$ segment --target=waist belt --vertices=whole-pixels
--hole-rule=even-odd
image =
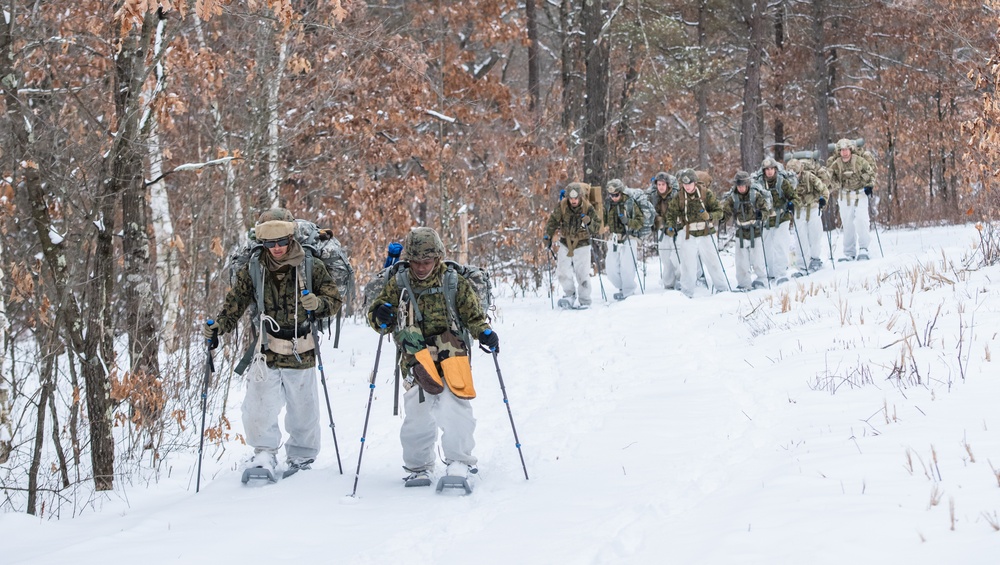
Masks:
[[[690,231],[701,231],[706,230],[712,228],[712,222],[706,222],[693,222],[688,224],[686,228]]]
[[[751,219],[753,220],[747,220],[743,221],[739,220],[736,221],[736,225],[740,227],[749,227],[753,226],[757,224],[757,220],[755,219]]]
[[[276,354],[285,355],[292,355],[303,353],[314,350],[316,344],[312,333],[309,333],[296,339],[283,339],[276,337],[269,337],[267,344],[267,348]]]

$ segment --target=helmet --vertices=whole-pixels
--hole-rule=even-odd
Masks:
[[[624,183],[619,179],[613,179],[608,182],[606,187],[609,195],[617,194],[621,192],[624,188]]]
[[[656,182],[663,181],[668,183],[669,185],[669,174],[665,172],[658,172],[654,178],[654,183]]]
[[[254,229],[254,237],[259,240],[274,240],[294,235],[296,230],[296,225],[294,216],[286,208],[272,208],[262,213],[259,217]]]
[[[739,185],[750,186],[750,176],[748,172],[740,170],[735,175],[733,181],[735,185]]]
[[[573,182],[566,186],[566,196],[569,198],[579,198],[586,195],[589,190],[589,186],[584,183],[580,182]]]
[[[802,173],[804,168],[804,165],[802,161],[797,159],[790,159],[786,164],[786,168],[791,171],[798,175]]]
[[[853,141],[847,138],[843,138],[836,142],[835,148],[838,152],[844,149],[849,149],[853,151],[855,149],[855,145]]]
[[[440,259],[444,258],[445,250],[444,245],[438,234],[434,229],[427,227],[418,227],[412,229],[407,235],[403,244],[404,250],[401,260],[408,261],[421,261],[435,258]]]
[[[687,168],[689,169],[684,169],[679,173],[678,177],[681,184],[693,184],[697,181],[697,177],[693,169]]]
[[[778,165],[776,161],[772,157],[767,157],[762,161],[761,170],[771,168],[777,169]]]

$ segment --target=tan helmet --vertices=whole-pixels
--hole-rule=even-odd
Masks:
[[[778,164],[775,159],[771,157],[767,157],[762,161],[761,168],[762,170],[770,168],[778,169]]]
[[[587,184],[580,182],[573,182],[566,186],[566,198],[580,198],[585,196],[589,190],[589,186]]]
[[[401,260],[408,261],[420,261],[437,258],[442,259],[445,253],[445,248],[443,242],[437,232],[433,229],[429,227],[415,227],[407,235],[403,244],[404,249]]]
[[[838,152],[844,149],[849,149],[853,152],[855,148],[855,145],[852,139],[843,138],[838,140],[835,147]]]
[[[254,237],[259,240],[265,241],[270,240],[275,240],[294,235],[296,230],[296,226],[295,219],[291,212],[284,208],[272,208],[261,213],[254,228]]]
[[[804,166],[802,161],[797,159],[791,159],[785,165],[787,169],[799,175],[803,172]]]

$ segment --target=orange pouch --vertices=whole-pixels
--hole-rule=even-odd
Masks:
[[[463,399],[472,399],[476,397],[472,378],[470,361],[468,356],[454,356],[440,362],[444,375],[445,381],[452,392],[456,396]]]

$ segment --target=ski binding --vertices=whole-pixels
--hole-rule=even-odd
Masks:
[[[268,469],[261,467],[254,467],[245,469],[242,476],[242,483],[246,484],[252,481],[258,481],[265,480],[272,484],[278,481]]]
[[[472,488],[467,477],[455,476],[446,476],[441,477],[438,482],[436,489],[436,492],[440,493],[446,489],[464,489],[466,495],[471,494],[472,492]]]

